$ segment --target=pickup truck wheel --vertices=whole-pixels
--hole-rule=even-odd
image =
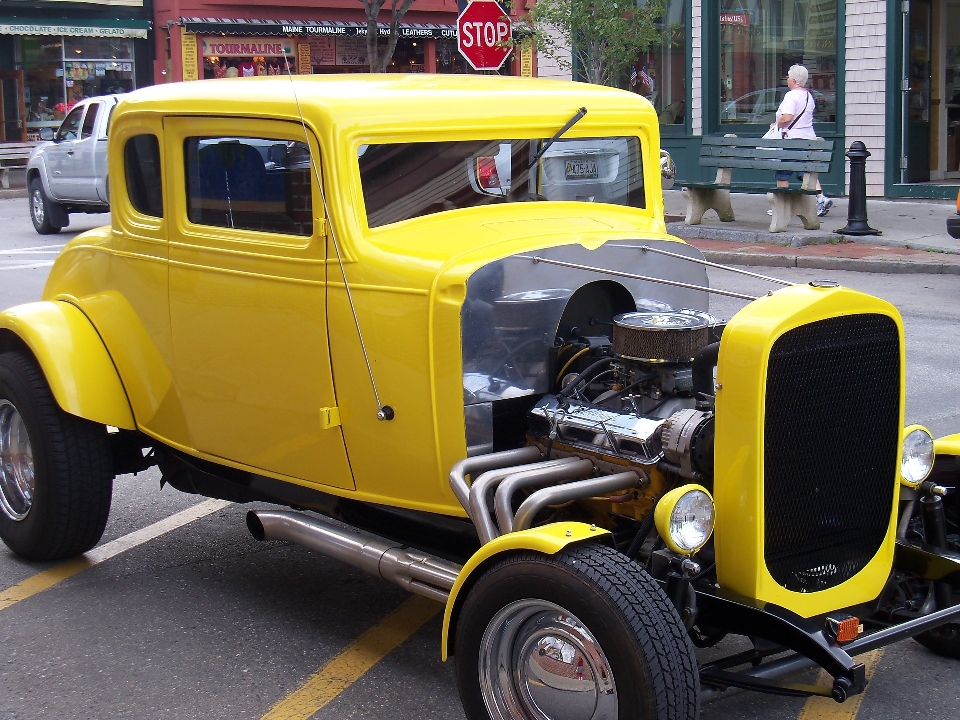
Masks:
[[[59,233],[63,226],[56,223],[61,213],[56,212],[55,203],[47,198],[39,178],[35,178],[31,181],[29,196],[31,220],[36,231],[42,235]]]
[[[110,450],[106,428],[63,411],[56,403],[41,371],[33,361],[17,352],[0,353],[0,538],[14,552],[30,560],[43,561],[66,558],[82,553],[96,545],[103,533],[110,507],[113,477]]]
[[[568,548],[554,556],[526,553],[510,556],[487,570],[471,589],[459,613],[455,641],[456,670],[460,695],[468,719],[508,718],[512,720],[592,720],[605,717],[623,720],[692,720],[699,715],[699,678],[691,641],[674,606],[652,578],[613,549],[593,544]]]
[[[948,624],[920,634],[914,638],[917,642],[938,655],[956,659],[960,659],[960,624]]]
[[[950,623],[918,635],[914,638],[918,643],[935,653],[942,656],[956,659],[960,659],[960,623]],[[960,604],[960,591],[954,586],[952,594],[952,604]]]

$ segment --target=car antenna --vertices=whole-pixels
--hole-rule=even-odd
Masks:
[[[540,149],[531,159],[529,165],[532,168],[541,158],[552,145],[561,137],[575,124],[581,120],[587,113],[587,107],[581,107],[570,120],[569,120],[550,138],[546,141]]]
[[[528,195],[532,198],[541,199],[539,194],[538,179],[533,175],[532,171],[542,157],[553,144],[575,124],[587,114],[587,108],[583,106],[550,138],[544,142],[538,152],[532,155],[528,164]]]
[[[331,217],[322,181],[319,172],[319,164],[314,159],[307,129],[292,74],[290,61],[284,48],[283,53],[287,74],[290,80],[292,90],[309,155],[311,167],[317,180],[323,206],[328,221],[330,236],[333,242],[350,309],[358,335],[360,345],[378,410],[377,415],[378,420],[387,421],[394,419],[396,413],[392,407],[381,402],[368,353],[366,348],[350,286],[346,276],[340,247]]]

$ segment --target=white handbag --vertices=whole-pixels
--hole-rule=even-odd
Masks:
[[[786,133],[780,128],[775,125],[769,129],[762,137],[762,139],[784,139]]]

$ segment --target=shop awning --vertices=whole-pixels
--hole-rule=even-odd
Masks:
[[[61,20],[0,17],[0,34],[11,35],[50,35],[104,37],[147,38],[148,30],[152,27],[149,20],[114,20],[110,19],[90,20]]]
[[[367,23],[355,22],[284,20],[198,18],[181,18],[180,23],[185,32],[207,35],[284,36],[346,36],[367,35]],[[400,37],[413,38],[456,38],[456,26],[451,24],[417,23],[401,23],[399,30]],[[383,36],[389,35],[389,24],[379,23],[379,34]]]

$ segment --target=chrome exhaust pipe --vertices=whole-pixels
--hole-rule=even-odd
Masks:
[[[545,488],[533,493],[522,502],[512,520],[507,515],[504,520],[511,523],[511,529],[518,531],[528,529],[537,513],[547,506],[585,498],[618,490],[643,487],[643,479],[636,471],[626,471],[621,473],[567,483]],[[498,506],[497,510],[509,514],[510,506],[506,505],[505,509]]]
[[[399,585],[409,591],[445,603],[460,571],[461,566],[374,535],[343,526],[327,519],[308,516],[302,513],[286,511],[248,511],[246,518],[247,527],[257,541],[282,540],[297,544]]]
[[[469,499],[471,486],[466,483],[466,475],[474,476],[474,480],[482,473],[491,470],[530,463],[540,459],[541,455],[539,449],[533,446],[525,447],[470,457],[458,461],[451,469],[449,479],[452,490],[460,503],[466,511],[470,514]]]

